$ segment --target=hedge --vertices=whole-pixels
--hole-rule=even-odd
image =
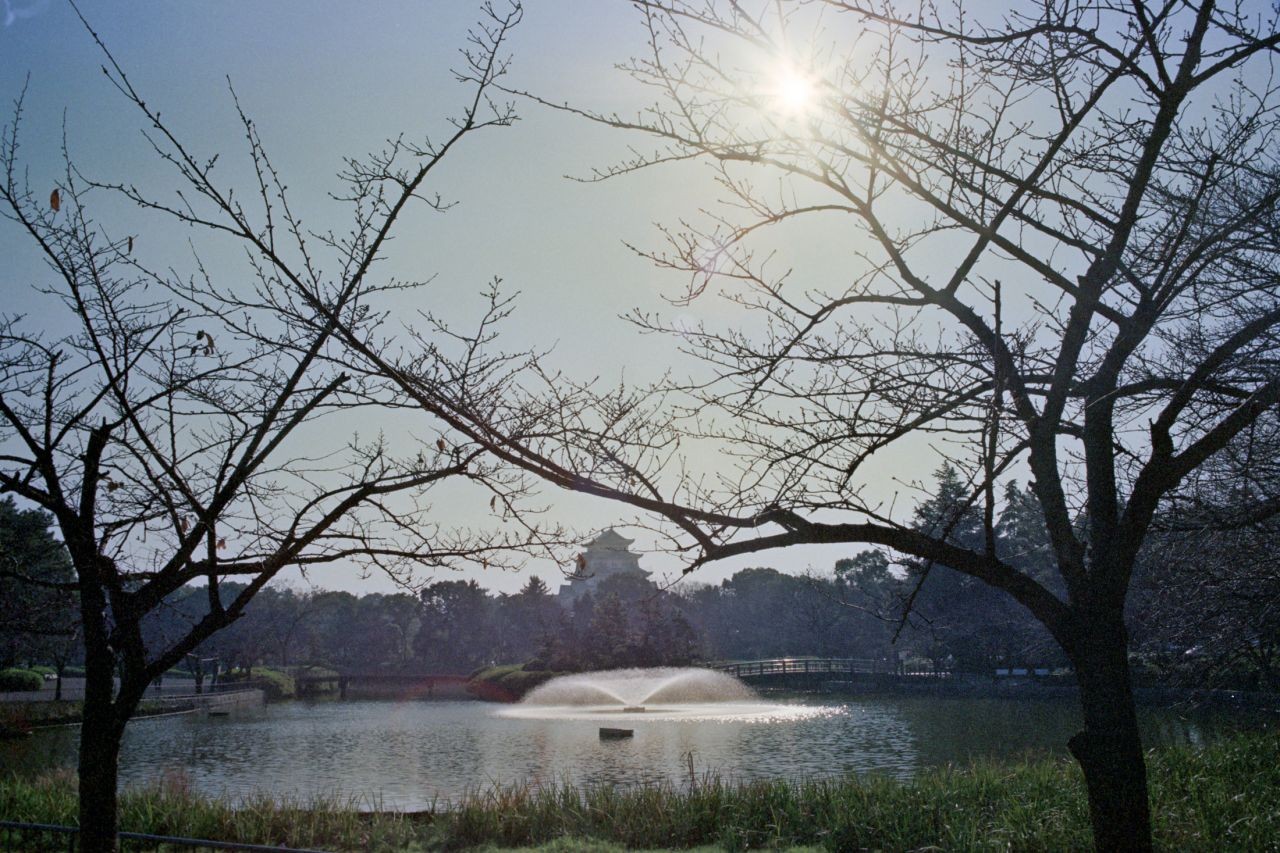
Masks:
[[[467,686],[467,691],[479,698],[491,701],[517,701],[534,688],[554,677],[565,674],[561,672],[525,669],[525,664],[488,667],[478,670],[470,676]]]
[[[26,669],[9,668],[0,671],[0,692],[23,692],[38,691],[43,688],[44,681],[43,676],[36,672]]]

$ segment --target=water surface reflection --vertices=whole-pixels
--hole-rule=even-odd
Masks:
[[[1079,723],[1075,706],[1068,702],[921,698],[881,698],[844,702],[794,700],[774,705],[774,712],[730,713],[694,719],[678,714],[629,715],[625,725],[636,730],[633,739],[605,742],[598,737],[600,717],[523,715],[511,707],[472,702],[293,702],[216,718],[177,716],[131,723],[123,746],[121,776],[125,784],[149,783],[176,769],[185,772],[201,793],[237,797],[260,791],[304,797],[325,793],[357,798],[364,807],[419,809],[479,787],[523,781],[634,784],[684,780],[691,752],[696,770],[741,779],[878,772],[905,779],[923,768],[985,756],[1015,756],[1030,752],[1064,752],[1063,744]],[[78,729],[43,730],[25,741],[0,743],[0,769],[27,772],[49,767],[74,765]],[[1241,722],[1228,716],[1147,711],[1142,716],[1149,742],[1198,742]]]

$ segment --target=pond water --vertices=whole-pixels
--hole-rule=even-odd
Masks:
[[[906,779],[924,768],[986,756],[1065,753],[1065,740],[1078,728],[1078,712],[1071,701],[891,697],[844,700],[809,698],[723,702],[707,713],[653,711],[642,714],[551,713],[543,709],[465,701],[302,701],[234,711],[227,718],[184,715],[136,721],[127,728],[120,774],[125,784],[147,783],[178,771],[201,793],[235,798],[256,792],[303,797],[329,793],[356,799],[361,808],[421,809],[476,788],[519,782],[552,782],[637,784],[687,779],[690,754],[696,773],[713,772],[736,779],[877,772]],[[1147,709],[1142,716],[1147,743],[1200,743],[1238,726],[1258,722],[1234,714]],[[32,772],[75,763],[77,727],[43,730],[23,741],[0,742],[0,771]],[[634,738],[600,740],[601,725],[634,728]]]

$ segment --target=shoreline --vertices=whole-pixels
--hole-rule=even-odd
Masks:
[[[1079,768],[1069,759],[1048,758],[1018,761],[984,761],[940,767],[906,782],[879,776],[785,779],[733,783],[708,773],[679,782],[622,789],[613,786],[517,785],[479,789],[448,809],[356,812],[344,798],[275,801],[260,795],[232,801],[198,796],[180,776],[150,787],[125,789],[120,796],[122,829],[253,843],[338,850],[468,849],[474,847],[525,848],[557,842],[556,850],[729,848],[916,849],[932,845],[948,849],[1073,849],[1090,846],[1087,810]],[[1280,834],[1280,738],[1274,728],[1198,747],[1165,747],[1148,750],[1156,841],[1160,849],[1266,849]],[[0,776],[0,817],[30,823],[75,824],[74,774],[59,771],[34,779]]]
[[[80,725],[83,721],[83,699],[21,703],[10,702],[0,705],[0,739],[23,737],[37,730]],[[130,721],[197,713],[202,709],[246,703],[260,705],[264,703],[261,690],[255,688],[247,690],[146,699],[141,703],[139,711],[131,717]],[[43,709],[56,712],[46,716],[39,714]]]
[[[1079,688],[1073,684],[1056,684],[1032,682],[1004,682],[960,679],[891,686],[887,685],[866,685],[844,682],[828,682],[823,689],[809,691],[795,690],[761,690],[762,695],[790,693],[794,694],[833,696],[849,699],[883,696],[903,697],[1020,699],[1039,700],[1078,700]],[[1262,709],[1280,711],[1280,693],[1275,692],[1209,688],[1194,688],[1149,686],[1134,688],[1135,699],[1140,707],[1160,707],[1173,709],[1182,706]]]

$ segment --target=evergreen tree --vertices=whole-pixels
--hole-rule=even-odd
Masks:
[[[633,665],[633,641],[630,623],[627,612],[619,596],[612,592],[602,596],[596,604],[588,627],[584,645],[586,654],[584,660],[591,669],[610,669]]]
[[[67,549],[52,535],[53,516],[40,510],[19,510],[11,496],[0,499],[0,668],[22,663],[54,663],[59,673],[59,694],[61,672],[78,645],[77,597],[71,586],[75,580]]]

